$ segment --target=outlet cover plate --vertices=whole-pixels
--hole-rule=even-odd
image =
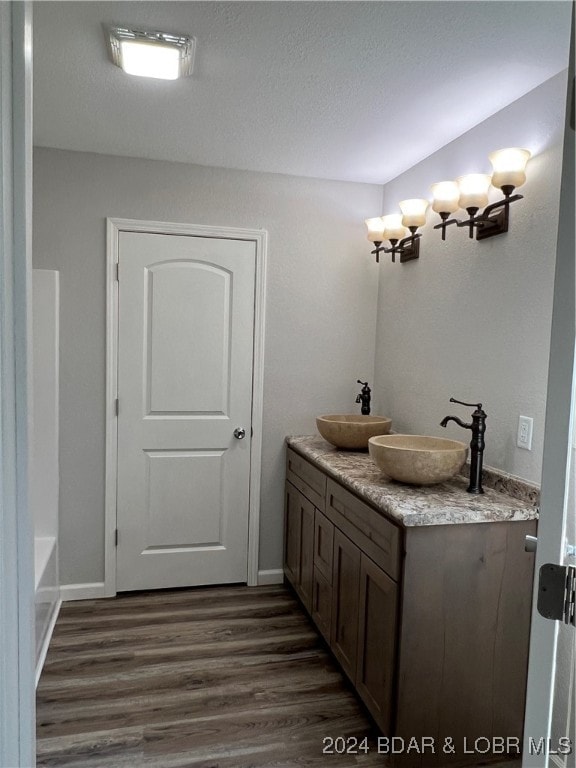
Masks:
[[[522,449],[528,450],[532,450],[533,422],[533,418],[519,415],[517,438],[517,446]]]

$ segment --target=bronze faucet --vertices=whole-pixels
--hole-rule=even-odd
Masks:
[[[475,404],[465,403],[450,397],[450,402],[477,408],[472,414],[472,423],[466,423],[456,416],[446,416],[439,425],[445,428],[450,421],[453,421],[463,428],[472,430],[472,438],[470,444],[471,453],[470,476],[470,482],[466,492],[477,494],[483,494],[482,481],[482,476],[483,454],[485,446],[484,435],[486,428],[485,422],[487,415],[482,409],[482,403]]]
[[[362,382],[361,380],[357,380],[357,382],[363,385],[361,392],[356,398],[356,403],[362,403],[361,410],[362,415],[370,415],[371,390],[369,386],[368,387],[368,382]]]

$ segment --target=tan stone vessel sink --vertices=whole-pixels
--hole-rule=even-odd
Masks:
[[[422,485],[430,485],[445,481],[457,474],[466,461],[468,449],[467,445],[459,441],[449,439],[425,436],[396,434],[369,438],[369,455],[383,472],[392,479],[409,484]]]
[[[336,447],[351,450],[367,449],[369,438],[376,435],[386,435],[390,430],[392,423],[391,419],[379,416],[351,414],[334,414],[330,415],[324,415],[316,418],[317,429],[324,439]]]

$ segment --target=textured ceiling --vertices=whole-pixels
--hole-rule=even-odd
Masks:
[[[384,183],[567,67],[571,2],[507,2],[475,0],[471,2],[429,0],[422,2],[40,2],[34,4],[34,101],[35,143],[43,146],[325,178]],[[130,77],[108,61],[103,23],[195,35],[198,41],[193,77],[171,82]]]

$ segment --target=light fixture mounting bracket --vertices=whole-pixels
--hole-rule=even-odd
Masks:
[[[518,194],[517,195],[509,196],[485,208],[481,215],[476,219],[477,227],[476,240],[480,241],[487,238],[507,232],[509,227],[509,204],[524,197]]]
[[[409,241],[402,247],[400,253],[400,263],[405,263],[419,258],[420,241],[420,237],[405,238]]]

